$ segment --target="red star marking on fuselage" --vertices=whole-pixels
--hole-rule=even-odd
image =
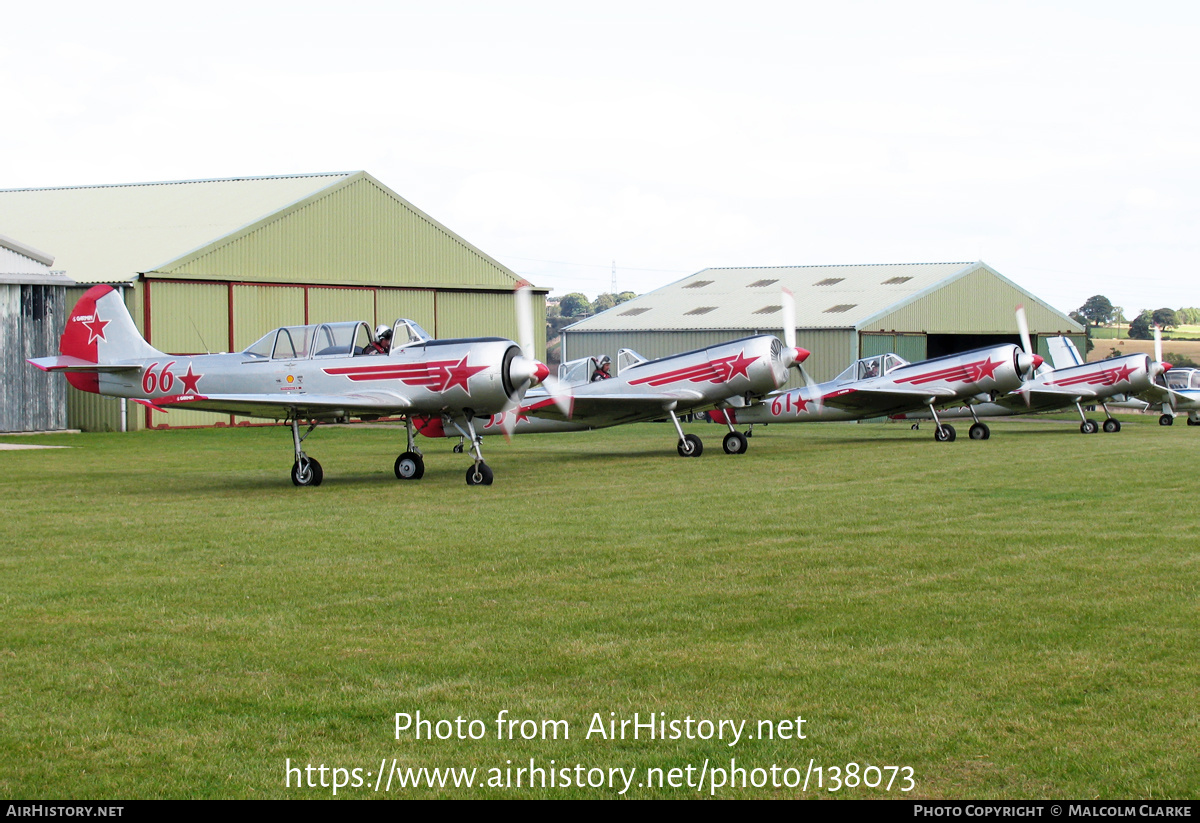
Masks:
[[[1130,376],[1136,369],[1134,366],[1123,366],[1116,370],[1114,384],[1123,381],[1128,381]]]
[[[197,382],[205,375],[201,374],[194,374],[191,363],[189,363],[186,374],[180,375],[179,379],[183,386],[181,394],[198,394]]]
[[[469,355],[464,357],[457,364],[446,369],[447,378],[440,390],[444,392],[455,386],[460,386],[469,394],[468,380],[473,375],[486,370],[487,366],[471,367],[466,364]]]
[[[728,373],[725,379],[725,383],[739,375],[744,376],[748,378],[748,367],[759,358],[756,357],[750,358],[745,357],[743,348],[739,355],[727,362]]]
[[[88,330],[89,334],[88,345],[98,340],[106,340],[104,329],[111,321],[106,321],[99,318],[98,314],[93,316],[92,320],[82,323]]]
[[[795,408],[797,413],[803,412],[807,412],[807,408],[811,400],[805,399],[798,394],[795,397]]]
[[[985,362],[981,363],[971,364],[975,371],[973,382],[977,382],[985,377],[992,377],[994,380],[994,373],[1002,361],[992,362],[989,357]]]

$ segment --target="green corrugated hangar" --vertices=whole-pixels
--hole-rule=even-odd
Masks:
[[[797,343],[813,353],[804,366],[817,381],[831,380],[857,358],[889,352],[917,361],[1001,342],[1020,343],[1014,312],[1023,303],[1040,354],[1047,356],[1044,338],[1060,334],[1071,335],[1082,352],[1084,344],[1084,328],[1019,287],[982,262],[964,263],[724,268],[709,268],[565,328],[563,334],[563,361],[606,353],[616,361],[617,348],[630,348],[651,359],[759,333],[782,334],[782,287],[792,290],[797,304]],[[801,378],[793,377],[793,386],[802,384]]]
[[[121,288],[128,308],[146,339],[163,352],[186,354],[242,350],[275,326],[364,319],[374,326],[404,317],[415,320],[436,337],[517,336],[513,291],[519,276],[403,199],[368,173],[360,172],[0,191],[0,227],[36,247],[55,249],[56,265],[79,284],[105,283]],[[166,426],[227,425],[246,422],[244,418],[190,411],[164,413],[69,389],[68,425],[89,430],[119,430]],[[545,289],[536,290],[534,320],[544,322]],[[72,305],[87,285],[67,295]],[[545,358],[544,341],[538,341],[538,357]]]

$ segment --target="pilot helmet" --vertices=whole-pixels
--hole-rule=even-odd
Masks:
[[[386,340],[392,338],[392,330],[390,326],[380,324],[376,329],[375,333],[377,340]]]
[[[611,363],[611,358],[607,355],[602,355],[598,360],[598,365],[602,367],[606,365]]]

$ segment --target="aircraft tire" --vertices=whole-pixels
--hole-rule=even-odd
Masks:
[[[953,442],[956,438],[956,433],[954,427],[948,424],[942,424],[935,429],[935,440],[938,442]]]
[[[723,448],[726,454],[744,454],[748,449],[748,442],[743,434],[736,432],[730,432],[725,437],[723,441]]]
[[[1162,414],[1159,419],[1159,424],[1162,426],[1168,426],[1173,425],[1174,419],[1172,415],[1168,414]]]
[[[1113,433],[1121,431],[1121,426],[1120,422],[1112,418],[1107,418],[1103,424],[1103,430],[1107,433]]]
[[[493,471],[484,463],[481,462],[469,468],[466,474],[466,482],[468,486],[483,485],[491,486],[493,482]]]
[[[1189,417],[1187,420],[1187,425],[1192,426],[1200,426],[1200,420],[1194,420]]]
[[[307,486],[319,486],[323,480],[323,471],[319,462],[314,459],[305,457],[302,466],[300,461],[296,461],[292,467],[291,478],[294,485],[298,487]]]
[[[969,434],[970,439],[975,440],[986,440],[990,438],[990,429],[985,423],[975,423],[970,427]]]
[[[1086,434],[1096,433],[1099,429],[1098,424],[1092,420],[1086,420],[1081,424],[1080,429],[1081,433]]]
[[[687,434],[677,445],[677,450],[680,456],[687,457],[700,457],[703,451],[703,445],[701,440],[696,434]]]
[[[397,478],[403,480],[414,479],[412,480],[423,478],[424,468],[422,456],[414,452],[405,452],[398,457],[394,466],[394,471]]]

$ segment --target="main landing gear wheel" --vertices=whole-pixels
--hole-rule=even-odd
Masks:
[[[1200,426],[1200,420],[1194,420],[1189,417],[1187,420],[1187,425],[1192,426]]]
[[[935,429],[935,440],[938,442],[953,442],[956,438],[956,432],[952,425],[942,424]]]
[[[1119,421],[1112,418],[1107,418],[1103,424],[1103,430],[1107,433],[1113,433],[1121,431],[1121,425]]]
[[[1159,419],[1159,426],[1169,426],[1173,425],[1174,419],[1173,415],[1167,414],[1162,414]]]
[[[746,452],[748,448],[748,442],[743,434],[736,432],[730,432],[725,437],[723,441],[723,447],[726,454],[742,454]]]
[[[698,457],[702,454],[703,446],[701,439],[696,434],[688,434],[677,444],[677,450],[680,456],[687,457]]]
[[[395,463],[394,468],[395,474],[398,479],[419,479],[423,476],[424,470],[423,457],[415,452],[405,452],[398,457]]]
[[[323,473],[321,465],[314,459],[306,457],[295,462],[291,471],[291,478],[294,485],[299,487],[304,486],[319,486],[323,479]]]
[[[969,437],[973,440],[986,440],[990,438],[990,429],[986,424],[980,423],[974,423],[969,430]]]
[[[1092,420],[1086,420],[1081,424],[1080,429],[1081,433],[1088,434],[1095,433],[1100,430],[1098,424]]]
[[[466,478],[466,482],[468,486],[483,485],[492,485],[493,481],[493,471],[484,463],[481,462],[467,469]]]

